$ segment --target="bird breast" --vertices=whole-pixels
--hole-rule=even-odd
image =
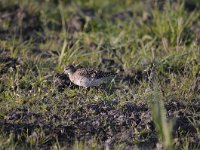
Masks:
[[[98,85],[102,84],[102,80],[93,78],[89,78],[81,76],[77,77],[72,75],[69,75],[69,77],[71,81],[72,82],[77,85],[80,86],[82,86],[86,88],[93,86],[100,86]]]

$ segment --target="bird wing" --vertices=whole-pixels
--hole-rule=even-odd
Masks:
[[[98,70],[89,69],[85,70],[87,69],[79,69],[78,71],[79,75],[84,76],[90,78],[96,78],[97,79],[107,77],[114,76],[114,74],[110,72],[96,71]]]

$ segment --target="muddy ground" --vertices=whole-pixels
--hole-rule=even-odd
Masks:
[[[7,136],[12,133],[13,139],[17,144],[18,147],[27,147],[31,145],[36,148],[47,149],[57,142],[59,142],[60,146],[65,146],[69,147],[73,145],[75,141],[84,141],[86,145],[92,143],[93,141],[97,142],[100,148],[106,147],[108,144],[111,148],[121,144],[125,145],[125,149],[139,148],[144,149],[151,149],[159,147],[159,141],[148,103],[145,99],[138,101],[131,101],[132,97],[122,102],[120,98],[116,97],[108,99],[101,98],[95,101],[95,94],[92,94],[90,100],[86,99],[85,91],[71,83],[66,75],[55,70],[55,59],[60,53],[56,50],[52,50],[44,51],[36,45],[53,40],[62,44],[63,40],[55,35],[50,36],[45,34],[44,28],[40,18],[40,14],[29,14],[29,12],[21,9],[17,4],[12,6],[0,7],[0,22],[7,20],[10,26],[6,29],[0,27],[0,41],[10,41],[15,33],[15,39],[20,39],[22,43],[30,40],[34,41],[34,47],[28,49],[27,55],[34,59],[26,60],[25,62],[20,51],[16,56],[12,56],[11,51],[12,48],[0,45],[0,91],[1,97],[0,102],[2,106],[6,104],[4,97],[9,90],[12,94],[18,91],[25,97],[31,98],[31,100],[22,98],[19,105],[11,106],[7,109],[1,106],[0,121],[0,128],[2,135]],[[200,136],[199,132],[200,126],[199,122],[200,118],[200,102],[197,97],[189,101],[182,99],[171,99],[164,104],[166,110],[167,118],[173,121],[173,137],[175,145],[177,149],[182,148],[185,141],[184,137],[188,137],[189,147],[200,147]],[[113,58],[108,58],[101,56],[98,69],[117,71],[114,68],[118,68],[118,82],[127,88],[114,86],[110,93],[102,87],[99,92],[105,92],[111,95],[114,93],[123,94],[127,93],[130,86],[134,84],[137,86],[142,82],[149,82],[148,74],[151,73],[143,70],[138,70],[131,68],[128,70],[124,69],[122,64],[114,59],[119,57],[113,48],[112,53]],[[90,24],[85,29],[86,21],[86,16],[92,20],[96,20],[100,19],[94,9],[91,8],[79,7],[71,17],[66,24],[69,34],[67,39],[69,48],[74,46],[77,39],[74,34],[81,31],[88,32],[92,30]],[[20,81],[29,74],[31,80],[40,76],[40,70],[35,64],[34,60],[39,57],[45,64],[51,63],[44,79],[48,85],[56,87],[53,91],[47,87],[41,87],[40,92],[38,86],[25,81],[20,82],[15,81],[10,87],[7,83],[11,74],[18,75]],[[118,20],[127,22],[132,18],[133,12],[125,10],[114,14],[108,18],[114,25]],[[163,67],[164,72],[168,72],[180,75],[185,73],[182,67],[166,66]],[[50,21],[46,23],[48,29],[57,32],[62,30],[62,25]],[[191,88],[191,93],[200,93],[199,82],[199,75],[197,72],[196,77],[196,81]],[[98,47],[97,43],[91,42],[82,46],[92,51]],[[191,30],[195,32],[194,39],[199,42],[199,26],[194,26]],[[190,12],[200,5],[197,5],[188,2],[185,8]],[[160,77],[166,84],[170,84],[170,82],[161,71],[158,70]],[[48,93],[41,96],[30,96],[36,93]],[[148,16],[145,21],[151,22],[152,16]],[[41,111],[33,110],[34,106],[37,106]],[[95,89],[89,89],[91,93],[95,93]],[[69,93],[73,90],[77,92],[73,94]],[[12,105],[10,101],[7,105]]]

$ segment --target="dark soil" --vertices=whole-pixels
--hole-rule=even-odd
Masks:
[[[35,90],[42,82],[44,87],[40,87],[40,92],[47,95],[42,97],[32,96],[31,100],[24,101],[23,105],[14,107],[0,115],[0,132],[6,135],[13,133],[14,140],[19,146],[30,146],[28,139],[34,139],[37,143],[31,146],[47,149],[58,141],[61,146],[72,146],[76,140],[88,143],[94,138],[102,148],[107,144],[111,147],[121,144],[125,144],[129,150],[137,147],[143,149],[151,149],[155,148],[159,142],[158,135],[156,131],[148,105],[144,102],[137,102],[131,101],[131,97],[129,97],[130,101],[112,99],[110,100],[87,101],[83,92],[86,89],[81,89],[77,86],[71,83],[67,75],[55,72],[55,67],[52,67],[60,53],[57,49],[47,50],[39,48],[39,43],[44,43],[48,41],[56,41],[59,45],[63,45],[63,40],[58,35],[46,36],[40,13],[31,13],[25,9],[20,8],[18,5],[3,7],[0,1],[0,41],[8,41],[15,38],[22,42],[32,41],[34,46],[27,50],[27,56],[34,59],[40,57],[39,62],[28,58],[27,62],[21,58],[19,52],[15,57],[11,57],[11,50],[0,46],[0,94],[9,89],[4,80],[8,75],[13,74],[13,76],[18,75],[19,81],[28,74],[27,79],[22,82],[15,81],[12,91],[21,90],[25,96]],[[167,113],[167,118],[174,120],[173,133],[173,138],[176,139],[176,148],[181,148],[187,135],[190,147],[198,147],[200,142],[199,132],[200,126],[198,121],[200,120],[200,103],[198,98],[188,102],[184,100],[178,99],[164,103]],[[129,10],[124,10],[114,13],[110,17],[98,16],[95,9],[84,7],[79,7],[65,22],[68,33],[67,38],[67,48],[72,48],[77,40],[75,36],[77,32],[91,32],[93,26],[104,26],[97,21],[106,19],[114,25],[120,22],[128,22],[134,18],[135,13]],[[118,72],[116,80],[123,84],[125,84],[128,88],[133,85],[138,85],[143,81],[149,82],[149,76],[151,72],[133,68],[125,69],[124,68],[120,58],[120,54],[116,53],[121,50],[113,48],[109,43],[102,44],[100,48],[103,54],[100,57],[97,68],[107,71],[113,71]],[[170,64],[170,60],[164,64],[156,68],[159,76],[169,85],[171,79],[167,78],[170,73],[174,75],[184,75],[191,72],[190,66],[186,69],[184,65],[174,63]],[[98,47],[98,41],[90,41],[86,44],[82,41],[81,46],[85,48],[88,53],[94,50]],[[197,73],[193,86],[191,89],[194,94],[200,93],[200,73]],[[47,21],[47,28],[51,31],[62,31],[62,25],[58,23]],[[191,31],[195,33],[194,39],[198,43],[200,40],[200,25],[194,24]],[[200,7],[199,3],[194,3],[188,0],[184,6],[189,12]],[[42,107],[45,103],[45,110],[35,111],[33,106]],[[55,91],[51,92],[45,85],[55,86]],[[8,27],[3,29],[1,22],[7,21]],[[160,10],[163,11],[164,1],[158,4]],[[46,72],[47,77],[43,77],[42,70],[48,68]],[[49,58],[52,64],[48,64],[46,68],[41,66],[48,62]],[[123,91],[120,95],[126,93],[126,88],[120,87],[119,89]],[[36,83],[35,78],[40,75],[42,79]],[[104,48],[109,49],[109,53],[113,57],[106,57],[109,56]],[[189,36],[190,29],[184,32]],[[75,94],[70,94],[73,89]],[[45,139],[42,139],[41,133]],[[117,90],[111,92],[118,92]],[[42,68],[40,71],[39,66]]]
[[[27,40],[31,38],[37,40],[35,41],[40,40],[38,41],[42,40],[37,36],[37,32],[43,32],[42,25],[42,24],[39,18],[39,14],[31,14],[25,10],[23,10],[16,5],[7,7],[1,9],[1,17],[0,17],[2,21],[7,20],[9,23],[9,33],[8,30],[1,30],[0,34],[0,38],[1,40],[5,40],[12,36],[14,34],[20,37],[24,40]],[[8,36],[5,36],[6,35]]]
[[[63,101],[59,103],[57,112],[52,112],[51,103],[44,114],[29,111],[26,107],[14,109],[4,116],[0,123],[3,128],[2,131],[5,133],[15,133],[16,136],[28,132],[28,136],[33,136],[38,129],[42,129],[45,133],[45,135],[50,137],[49,143],[39,143],[39,147],[50,146],[57,137],[59,141],[63,146],[67,144],[72,144],[76,138],[80,141],[84,140],[88,141],[95,137],[99,143],[103,145],[106,143],[112,146],[115,144],[124,143],[128,146],[136,146],[147,149],[155,147],[158,140],[155,135],[156,135],[154,124],[153,124],[150,112],[146,104],[140,103],[135,104],[128,102],[120,107],[118,106],[119,102],[115,101],[102,101],[90,103],[84,103],[80,101],[73,102]],[[189,105],[176,101],[166,104],[167,113],[171,119],[176,117],[173,136],[177,138],[181,136],[191,135],[190,138],[194,138],[193,144],[198,146],[199,142],[198,134],[195,127],[189,120],[190,117],[198,117],[194,119],[200,120],[199,116],[193,116],[193,114],[198,114],[200,111],[199,105]],[[46,104],[51,102],[47,99],[42,99]],[[176,131],[181,131],[182,135]],[[25,140],[21,142],[27,144]],[[139,134],[134,133],[137,130]]]

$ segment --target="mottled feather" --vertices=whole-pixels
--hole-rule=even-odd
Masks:
[[[78,74],[81,76],[88,77],[86,78],[91,78],[100,79],[101,78],[114,76],[116,74],[110,73],[112,72],[107,72],[99,71],[91,69],[77,69],[76,72]]]
[[[112,72],[107,72],[99,71],[92,69],[81,68],[77,68],[72,65],[70,65],[64,69],[64,73],[69,75],[69,78],[74,84],[85,87],[85,88],[93,86],[98,86],[104,83],[109,82],[113,77],[114,79],[115,74],[111,73]]]

